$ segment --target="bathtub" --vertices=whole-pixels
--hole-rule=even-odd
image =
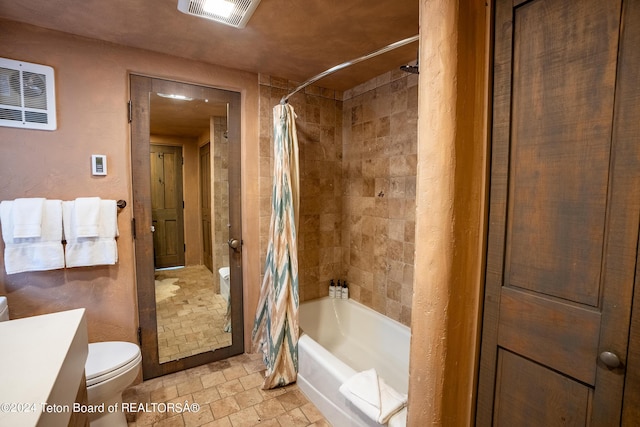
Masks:
[[[298,387],[333,426],[381,426],[364,415],[339,392],[340,385],[358,372],[374,368],[387,383],[396,390],[406,394],[408,389],[410,332],[409,328],[361,304],[349,299],[344,300],[326,297],[302,303],[299,308],[299,318],[301,333],[298,344]]]

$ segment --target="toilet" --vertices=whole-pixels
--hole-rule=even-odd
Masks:
[[[93,408],[100,408],[104,404],[104,412],[89,413],[90,427],[127,427],[126,415],[122,411],[122,392],[134,382],[140,371],[142,356],[138,345],[128,342],[105,342],[89,343],[87,360],[85,366],[88,405]],[[107,408],[117,408],[117,411],[111,411]]]
[[[0,321],[5,321],[9,320],[9,315],[8,311],[7,298],[3,296],[0,296]]]
[[[104,407],[104,412],[88,414],[91,427],[127,427],[126,415],[121,411],[122,403],[122,394],[125,389],[134,382],[140,371],[142,356],[138,345],[128,342],[111,342],[89,343],[87,360],[85,366],[88,408],[99,408]],[[0,322],[9,320],[7,297],[0,296]],[[116,411],[108,411],[109,407],[119,409]]]
[[[222,267],[217,271],[219,271],[220,281],[220,293],[224,300],[228,301],[230,290],[230,267]]]

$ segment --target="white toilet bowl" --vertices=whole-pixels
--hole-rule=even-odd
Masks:
[[[122,394],[125,389],[134,382],[139,373],[142,359],[140,349],[137,345],[129,342],[100,342],[89,344],[89,350],[85,368],[89,409],[93,410],[98,409],[96,413],[89,412],[89,419],[91,427],[127,427],[126,415],[122,411]]]
[[[220,293],[226,302],[229,298],[230,288],[230,267],[223,267],[218,270],[220,278]]]

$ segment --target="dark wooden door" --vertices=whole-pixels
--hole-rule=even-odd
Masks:
[[[640,2],[611,0],[547,0],[517,1],[497,0],[495,22],[494,81],[490,208],[485,297],[478,395],[477,426],[541,426],[574,425],[611,426],[620,424],[638,237],[640,206],[640,122],[638,67],[638,10]],[[619,367],[608,366],[598,357],[608,351],[620,360]]]
[[[200,156],[200,184],[201,214],[202,251],[203,253],[203,263],[209,270],[213,272],[213,249],[212,240],[211,211],[212,207],[211,198],[211,171],[210,148],[210,142],[200,147],[199,158]],[[215,272],[217,278],[217,272]]]
[[[152,218],[154,229],[154,262],[156,268],[163,268],[179,266],[184,266],[185,261],[184,238],[184,223],[182,165],[182,147],[168,146],[150,144],[151,186]]]

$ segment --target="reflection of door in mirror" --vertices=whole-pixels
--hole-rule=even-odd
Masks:
[[[149,378],[224,358],[243,351],[241,267],[241,253],[229,249],[227,242],[231,235],[240,236],[240,204],[229,200],[239,200],[240,182],[240,94],[228,91],[131,75],[132,107],[132,158],[134,185],[134,209],[136,228],[136,262],[144,377]]]
[[[156,268],[180,267],[185,265],[183,205],[182,158],[182,146],[166,146],[152,143],[155,135],[151,135],[152,142],[150,146],[151,194],[154,253],[154,264]]]

